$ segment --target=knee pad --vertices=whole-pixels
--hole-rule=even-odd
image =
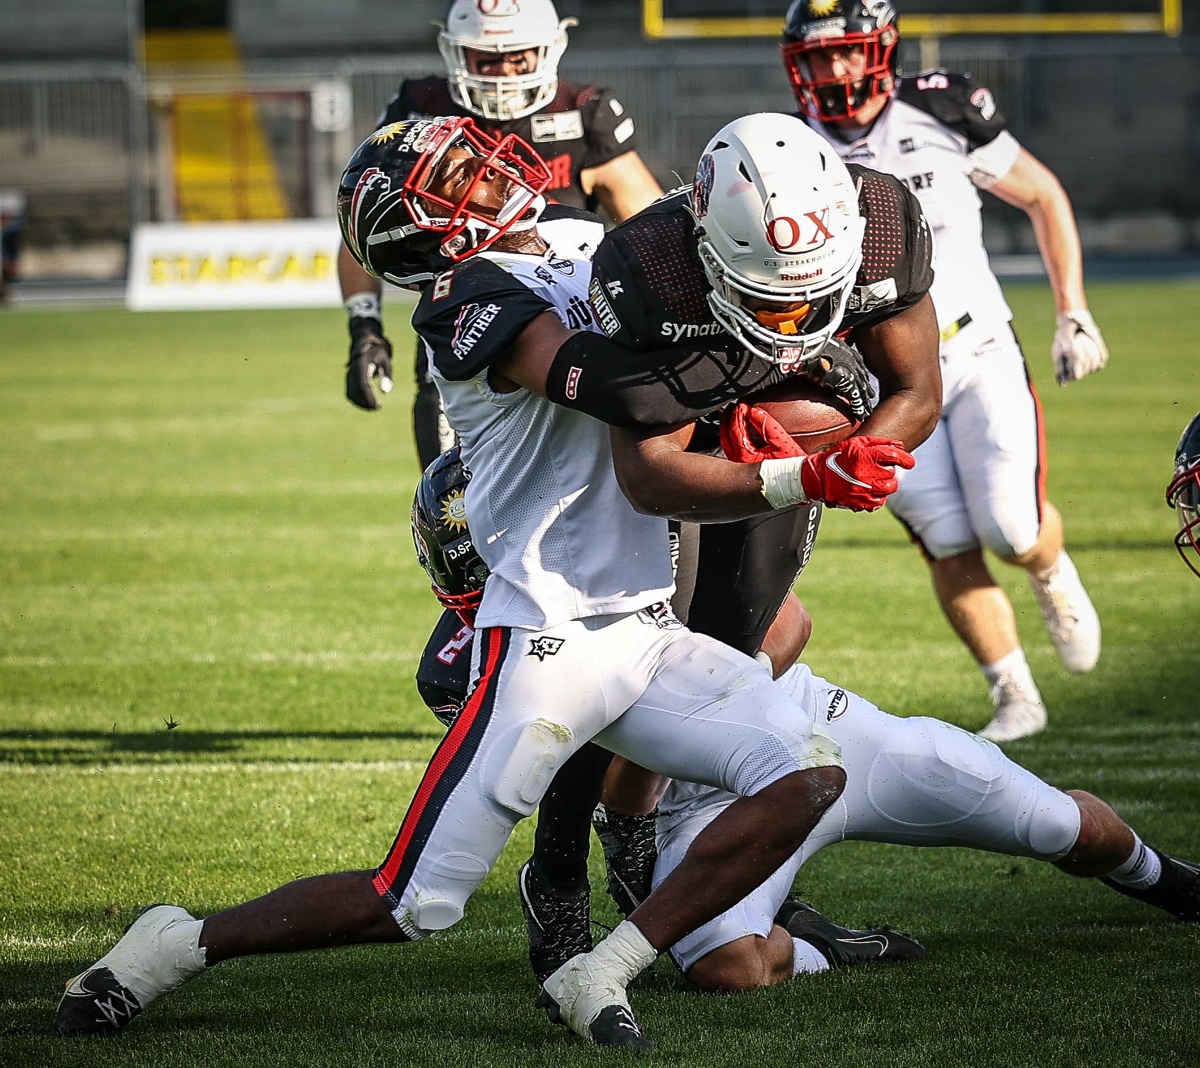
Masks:
[[[942,721],[915,716],[891,733],[881,747],[868,773],[867,795],[872,809],[885,823],[888,840],[928,845],[958,845],[1042,859],[1057,859],[1068,852],[1079,835],[1079,812],[1074,800],[1006,757],[996,745]]]
[[[566,725],[543,718],[538,718],[524,726],[510,748],[498,773],[487,777],[485,788],[490,801],[523,819],[533,813],[557,771],[576,749],[574,732]],[[501,744],[498,748],[502,754],[506,748]]]
[[[914,717],[902,721],[887,737],[869,769],[867,793],[872,810],[889,823],[918,832],[944,828],[974,816],[1001,782],[1004,773],[995,758],[1001,752],[964,731],[930,718]]]
[[[466,901],[487,875],[490,865],[485,859],[465,852],[456,852],[441,855],[429,862],[423,882],[437,888],[436,892],[417,890],[406,904],[406,922],[401,922],[401,929],[416,941],[452,926],[463,918]]]

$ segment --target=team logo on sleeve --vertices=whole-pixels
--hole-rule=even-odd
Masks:
[[[589,298],[597,321],[606,334],[611,337],[621,329],[621,323],[598,280],[592,279],[589,285]]]
[[[877,282],[852,288],[847,301],[847,313],[866,313],[893,303],[898,299],[898,287],[895,278],[889,277]]]
[[[698,220],[704,218],[708,213],[711,195],[715,179],[715,164],[712,154],[706,152],[699,161],[692,188],[692,209]]]
[[[537,656],[540,661],[544,661],[546,657],[556,655],[566,641],[563,639],[543,635],[530,639],[530,646],[527,655]]]
[[[474,303],[468,303],[462,307],[456,320],[451,346],[454,355],[460,360],[464,359],[480,340],[487,329],[495,320],[502,310],[500,306],[493,303],[484,306]]]

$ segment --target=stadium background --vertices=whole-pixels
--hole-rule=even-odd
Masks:
[[[0,191],[0,204],[20,205],[23,227],[16,299],[36,294],[39,282],[124,279],[131,229],[137,222],[251,220],[329,217],[339,168],[402,78],[441,71],[433,23],[445,15],[446,0],[207,0],[47,0],[0,7]],[[993,88],[1016,136],[1058,173],[1074,202],[1091,274],[1190,267],[1200,259],[1200,0],[914,0],[902,6],[902,66],[907,72],[937,64],[971,72]],[[641,154],[665,187],[688,179],[702,144],[725,120],[748,111],[793,108],[776,49],[786,2],[713,3],[708,0],[559,0],[560,14],[579,18],[561,69],[564,76],[610,85],[639,122]],[[1004,274],[1038,271],[1032,232],[1021,213],[986,197],[986,239]],[[676,14],[701,16],[673,37]]]

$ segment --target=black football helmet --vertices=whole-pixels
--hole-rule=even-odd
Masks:
[[[337,195],[337,215],[344,241],[357,262],[372,275],[407,288],[421,288],[441,270],[488,247],[504,234],[533,228],[545,204],[544,192],[552,178],[547,164],[517,136],[492,137],[476,127],[470,118],[404,120],[377,129],[355,151],[342,174]],[[439,166],[451,148],[464,149],[480,162],[452,172],[453,181],[448,184]],[[494,214],[471,203],[482,184],[500,182],[503,202]]]
[[[896,9],[889,0],[794,0],[787,12],[781,46],[782,60],[800,111],[825,123],[854,117],[873,99],[891,94],[899,71],[897,49],[899,38]],[[841,45],[862,47],[867,66],[862,78],[815,78],[808,60],[814,51]]]
[[[471,476],[461,459],[460,447],[455,446],[438,457],[427,467],[416,489],[411,510],[411,526],[418,560],[430,578],[433,591],[443,605],[459,614],[465,622],[472,622],[470,615],[478,605],[489,573],[487,566],[476,550],[467,526],[465,506],[465,491]]]
[[[1166,498],[1169,505],[1176,509],[1180,527],[1175,539],[1175,544],[1182,558],[1192,571],[1200,577],[1200,414],[1196,414],[1186,427],[1176,448],[1174,476],[1167,489]]]

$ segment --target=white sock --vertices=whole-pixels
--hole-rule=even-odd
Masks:
[[[626,985],[642,971],[657,959],[658,953],[635,924],[625,919],[593,950],[591,956],[597,962],[611,967],[620,977],[621,984]]]
[[[802,973],[816,973],[831,969],[830,964],[826,957],[813,945],[801,939],[793,937],[793,977]]]
[[[1134,838],[1134,848],[1128,860],[1105,877],[1126,887],[1144,890],[1157,883],[1161,875],[1162,865],[1158,854],[1148,848],[1135,833]]]
[[[1036,693],[1037,689],[1023,649],[1019,646],[1009,654],[989,664],[979,666],[981,671],[990,686],[994,685],[1001,676],[1007,675],[1024,688]]]
[[[167,906],[152,909],[137,920],[117,944],[96,965],[109,967],[116,979],[134,995],[143,1009],[158,997],[174,989],[204,969],[206,952],[198,945],[203,922],[194,918],[181,908]]]

